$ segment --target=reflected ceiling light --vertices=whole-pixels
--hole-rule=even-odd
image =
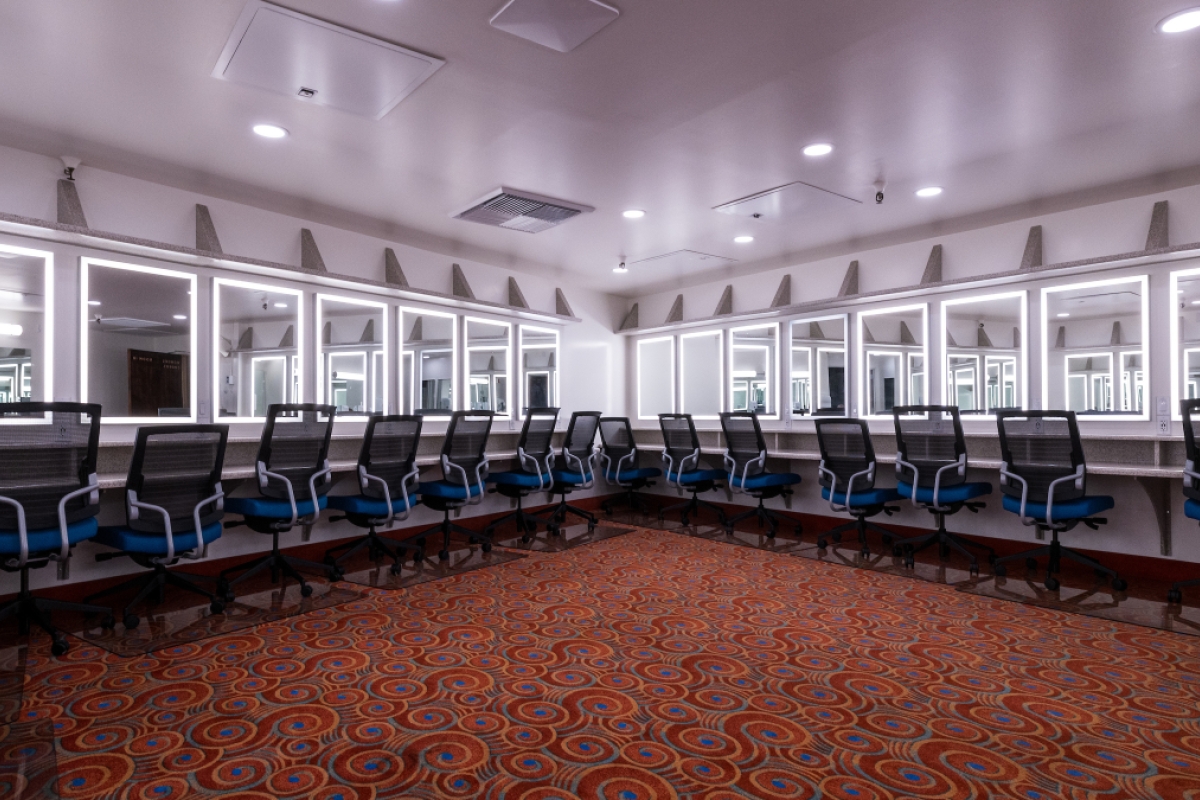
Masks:
[[[9,290],[0,290],[0,299],[6,300],[19,301],[23,300],[24,295],[22,293]]]
[[[754,236],[742,235],[734,238],[734,243],[745,244],[750,243],[754,241]]]
[[[623,216],[628,219],[640,219],[644,217],[646,213],[644,210],[634,209],[630,209],[623,212]]]
[[[277,302],[273,304],[275,308],[279,308],[284,309],[288,308],[288,304],[283,302]]]
[[[89,300],[87,305],[94,306],[99,306],[101,305],[101,301],[97,300]]]
[[[1160,22],[1155,28],[1162,33],[1177,33],[1186,32],[1200,27],[1200,8],[1191,8],[1171,15]]]
[[[933,186],[932,186],[919,189],[915,192],[916,196],[924,198],[934,197],[940,195],[943,191],[943,187]]]
[[[1193,305],[1200,305],[1200,300],[1195,300],[1191,301],[1192,306]]]
[[[833,146],[827,143],[815,143],[804,147],[802,151],[804,155],[811,157],[818,157],[826,155],[832,152]]]
[[[20,324],[4,323],[0,323],[0,335],[5,335],[20,336],[23,332],[23,328]]]
[[[1065,318],[1070,316],[1071,315],[1067,312],[1062,312],[1055,315],[1060,318]]]
[[[271,124],[256,124],[252,129],[254,133],[262,137],[272,139],[280,139],[286,137],[289,133],[285,128]]]
[[[624,261],[622,261],[617,266],[613,268],[613,272],[619,274],[625,274],[629,271]]]
[[[176,320],[184,320],[188,319],[186,315],[177,314],[172,317]]]

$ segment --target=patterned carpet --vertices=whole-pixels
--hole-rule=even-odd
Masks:
[[[547,553],[399,591],[370,590],[356,602],[127,660],[80,642],[64,660],[51,659],[44,636],[29,651],[21,722],[52,726],[57,745],[58,791],[67,798],[466,798],[646,800],[650,798],[985,798],[1200,798],[1200,639],[956,592],[948,587],[662,532],[641,531],[571,551]]]

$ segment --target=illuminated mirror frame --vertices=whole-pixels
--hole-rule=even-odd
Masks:
[[[551,406],[556,407],[561,405],[560,385],[561,363],[560,332],[556,329],[525,325],[519,325],[517,330],[518,340],[518,352],[517,371],[520,376],[516,390],[516,407],[521,412],[513,417],[523,419],[528,409],[528,376],[536,374],[546,374],[544,370],[532,369],[527,371],[525,367],[525,355],[527,350],[541,350],[550,349],[550,345],[540,343],[528,345],[525,340],[526,332],[553,336],[554,366],[552,385],[552,399]]]
[[[693,414],[693,420],[720,420],[720,414],[727,407],[725,403],[726,391],[723,366],[725,359],[724,343],[725,339],[723,329],[716,329],[679,334],[679,385],[678,400],[681,413],[689,413],[687,406],[685,391],[687,385],[685,372],[686,366],[685,341],[689,339],[710,338],[716,338],[718,356],[717,363],[717,414]]]
[[[1049,313],[1049,295],[1061,292],[1136,283],[1140,291],[1141,338],[1140,351],[1142,358],[1142,384],[1144,393],[1150,385],[1149,280],[1146,274],[1066,284],[1042,288],[1040,301],[1041,333],[1041,379],[1042,383],[1041,404],[1043,409],[1049,409],[1049,380],[1051,340],[1056,337],[1050,332]],[[1080,418],[1080,422],[1120,422],[1145,421],[1150,419],[1151,397],[1143,396],[1142,413],[1118,413],[1098,415],[1087,415]],[[1172,314],[1172,337],[1173,346],[1177,352],[1178,323],[1177,314]],[[1096,356],[1105,346],[1099,345],[1095,347],[1089,346],[1086,353],[1071,354],[1070,358],[1085,355]],[[1118,356],[1123,355],[1120,350],[1112,349],[1099,354],[1111,354],[1114,371]],[[1111,391],[1118,392],[1121,384],[1113,372]],[[1067,388],[1067,370],[1064,362],[1063,390]],[[1175,298],[1176,283],[1172,274],[1171,289]],[[1172,380],[1173,391],[1177,391],[1178,380]],[[1064,407],[1068,397],[1064,394]]]
[[[87,257],[82,257],[80,269],[80,402],[89,403],[89,326],[91,310],[89,303],[89,271],[92,266],[186,280],[189,287],[189,401],[190,415],[186,417],[151,417],[121,416],[102,414],[101,421],[108,424],[164,425],[193,422],[197,421],[198,403],[198,350],[199,322],[197,318],[198,298],[198,280],[195,274],[174,270]]]
[[[302,398],[304,390],[303,374],[306,350],[306,339],[304,329],[304,291],[286,286],[255,283],[225,278],[214,278],[212,297],[212,395],[211,418],[217,423],[260,423],[265,421],[265,417],[253,416],[220,416],[221,370],[221,288],[225,287],[293,296],[296,301],[294,340],[296,347],[296,354],[287,355],[282,353],[271,354],[285,359],[285,402],[304,402],[300,397],[287,400],[288,361],[289,356],[295,366],[293,391],[298,386]],[[253,384],[253,367],[250,373],[250,410],[254,409]],[[252,362],[257,357],[251,356]]]
[[[942,405],[957,405],[957,395],[952,386],[949,364],[950,354],[947,334],[948,326],[948,307],[991,301],[1017,299],[1020,307],[1020,346],[1017,358],[1018,379],[1020,384],[1017,400],[1021,408],[1028,409],[1029,405],[1028,290],[955,298],[941,301],[940,363],[945,375],[942,387]],[[987,409],[986,388],[988,359],[985,354],[975,354],[979,369],[982,373],[980,384],[983,388],[983,402]],[[995,413],[970,413],[962,417],[963,421],[980,420],[995,421]],[[1003,374],[1001,374],[1001,385],[1003,385]]]
[[[637,406],[638,420],[658,420],[658,413],[673,413],[676,407],[675,401],[676,395],[676,370],[675,366],[676,356],[675,336],[661,336],[637,340],[636,374],[637,378]],[[671,400],[670,407],[661,412],[647,415],[642,410],[642,383],[641,378],[642,358],[642,347],[655,343],[668,342],[670,346],[668,350],[670,354],[670,367],[667,371],[669,375]]]
[[[728,384],[725,388],[726,402],[724,408],[737,411],[734,399],[735,385],[734,354],[738,347],[735,343],[735,333],[767,329],[774,329],[774,359],[768,355],[766,374],[767,381],[766,394],[769,413],[758,414],[758,419],[765,421],[777,420],[781,418],[781,385],[780,354],[783,347],[781,326],[779,322],[769,322],[735,327],[729,329],[728,366],[727,370]],[[743,349],[759,346],[741,345]],[[753,387],[747,386],[747,392],[751,391]],[[790,403],[790,385],[789,387],[789,405]],[[749,407],[749,395],[746,406]]]
[[[465,388],[463,404],[469,408],[472,383],[471,366],[471,354],[476,351],[491,351],[499,348],[489,345],[471,346],[470,327],[472,323],[506,328],[505,361],[503,376],[491,375],[488,382],[489,394],[489,405],[493,406],[495,419],[513,419],[513,409],[517,399],[513,384],[514,325],[510,322],[478,317],[463,316],[463,339],[465,356],[462,361],[464,369],[463,384]],[[494,408],[497,403],[495,386],[497,377],[505,377],[505,412],[495,412]]]
[[[1183,333],[1180,329],[1180,317],[1184,309],[1179,306],[1179,295],[1183,292],[1179,287],[1181,278],[1190,278],[1200,281],[1200,267],[1171,272],[1169,283],[1169,295],[1172,311],[1170,315],[1170,350],[1171,370],[1170,413],[1173,420],[1182,422],[1181,401],[1187,398],[1187,393],[1183,392],[1183,386],[1186,379],[1186,360],[1189,353],[1200,352],[1200,344],[1188,347],[1182,342]],[[1149,387],[1147,372],[1143,370],[1143,387]],[[1148,409],[1150,397],[1147,397],[1143,407]],[[1200,390],[1196,395],[1200,398]]]
[[[391,341],[389,334],[388,322],[391,315],[389,305],[384,302],[327,294],[316,294],[316,321],[315,330],[317,337],[316,353],[317,395],[319,403],[333,404],[329,391],[330,378],[326,375],[325,364],[328,355],[364,355],[364,378],[368,373],[372,376],[369,392],[364,381],[364,405],[369,406],[374,404],[382,379],[382,408],[368,408],[367,414],[352,414],[338,415],[338,420],[355,421],[365,420],[372,414],[388,414],[389,389],[389,360]],[[327,352],[325,344],[322,340],[325,322],[324,305],[328,302],[359,306],[378,312],[382,317],[381,331],[377,335],[377,342],[363,344],[382,344],[381,349],[375,350],[350,348],[344,353],[336,350]],[[378,374],[382,366],[382,377]]]
[[[904,375],[898,385],[903,386],[904,396],[897,401],[896,405],[909,405],[911,390],[909,383],[912,357],[919,355],[923,358],[922,389],[924,398],[929,398],[929,311],[927,303],[893,306],[856,312],[856,337],[860,370],[856,377],[856,388],[857,416],[862,419],[875,420],[893,419],[892,414],[869,414],[866,400],[866,388],[868,383],[869,359],[870,354],[885,355],[899,355]],[[864,341],[864,318],[920,311],[922,331],[920,353],[908,352],[907,358],[903,354],[907,351],[895,349],[900,346],[893,343],[869,343]]]
[[[54,368],[54,282],[53,253],[0,243],[0,257],[8,255],[42,259],[43,310],[42,315],[43,340],[42,365],[35,365],[35,371],[40,371],[41,379],[41,397],[31,396],[31,402],[51,402],[54,398],[53,390]],[[0,421],[0,424],[29,424],[37,421],[27,418],[12,418]]]
[[[852,362],[849,341],[850,326],[848,313],[809,317],[786,321],[788,339],[787,350],[787,390],[786,394],[788,413],[792,415],[792,392],[795,378],[792,373],[792,355],[795,341],[793,331],[795,326],[826,322],[841,323],[843,336],[841,348],[826,344],[811,344],[806,347],[809,351],[809,391],[810,399],[820,400],[823,386],[819,380],[819,361],[821,353],[840,352],[843,356],[843,398],[846,403],[845,414],[849,416],[850,384],[852,373]],[[815,410],[811,401],[808,415],[795,415],[792,419],[802,419],[811,418]],[[800,342],[816,342],[820,340],[801,339]]]
[[[423,316],[434,316],[449,320],[451,335],[450,345],[446,347],[439,346],[434,352],[451,352],[451,408],[443,413],[426,412],[422,416],[429,420],[448,420],[453,411],[461,408],[463,393],[460,388],[459,353],[459,320],[457,314],[415,307],[399,307],[399,378],[401,401],[397,403],[398,413],[413,414],[419,413],[416,401],[417,391],[417,358],[409,352],[407,345],[407,337],[412,328],[411,318]],[[409,370],[404,369],[404,358],[411,360]]]

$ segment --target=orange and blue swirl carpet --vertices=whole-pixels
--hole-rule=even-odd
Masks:
[[[21,723],[40,723],[53,731],[58,770],[53,787],[63,798],[460,798],[649,800],[653,798],[1025,798],[1152,798],[1170,800],[1200,797],[1200,639],[957,592],[950,587],[660,532],[640,531],[591,546],[528,558],[395,592],[372,590],[352,603],[127,660],[79,642],[63,660],[50,658],[47,639],[36,639],[28,659]],[[15,758],[21,742],[0,742],[0,759]]]

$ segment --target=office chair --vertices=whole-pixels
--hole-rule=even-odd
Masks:
[[[772,473],[767,471],[766,464],[768,456],[767,448],[756,413],[749,411],[722,412],[720,419],[727,446],[723,456],[729,488],[736,493],[746,494],[758,500],[757,507],[728,518],[724,525],[730,534],[738,522],[752,517],[757,518],[760,528],[766,523],[769,539],[775,536],[779,521],[787,519],[778,512],[765,507],[764,500],[793,494],[791,487],[801,482],[801,477],[794,473]],[[789,520],[794,523],[797,537],[803,532],[801,522]]]
[[[716,505],[699,499],[697,494],[721,488],[719,482],[726,477],[722,470],[700,468],[701,447],[691,414],[660,414],[659,419],[664,442],[662,458],[667,464],[668,483],[691,493],[690,500],[660,509],[659,520],[664,520],[666,515],[677,510],[681,512],[681,524],[688,526],[692,514],[698,514],[702,508],[708,508],[716,514],[721,525],[726,526],[725,512]]]
[[[256,460],[255,477],[259,494],[255,496],[225,498],[226,511],[242,515],[243,521],[225,522],[226,529],[246,525],[256,532],[272,535],[272,550],[266,557],[222,571],[220,590],[226,600],[231,600],[233,587],[265,570],[270,570],[273,582],[282,576],[298,581],[302,597],[311,597],[313,590],[299,570],[322,574],[334,581],[341,579],[340,568],[285,555],[279,549],[279,534],[290,530],[297,525],[314,525],[327,505],[327,494],[332,485],[328,453],[336,409],[330,405],[300,404],[271,404],[268,409]],[[231,581],[227,576],[239,571],[239,575]]]
[[[933,532],[904,540],[905,566],[912,568],[915,564],[915,554],[937,543],[941,558],[946,558],[952,548],[969,558],[971,575],[978,574],[978,559],[969,548],[987,551],[989,563],[996,557],[992,548],[947,532],[944,517],[966,508],[975,514],[986,505],[973,500],[992,493],[992,484],[985,482],[966,482],[968,463],[965,441],[958,408],[951,406],[908,406],[893,408],[898,451],[896,465],[897,489],[901,497],[911,500],[915,507],[924,508],[935,516],[938,527]]]
[[[367,529],[367,536],[329,548],[325,556],[325,563],[339,567],[366,547],[372,561],[384,554],[392,559],[391,573],[396,576],[402,571],[403,552],[410,551],[416,563],[424,559],[423,541],[416,543],[385,538],[379,535],[377,529],[408,518],[411,508],[418,504],[419,471],[416,460],[424,418],[414,415],[371,416],[367,423],[356,469],[358,494],[328,496],[328,507],[344,514],[330,517],[330,521],[348,520],[355,526]]]
[[[821,458],[818,468],[822,496],[835,512],[850,514],[855,520],[818,535],[818,548],[825,549],[829,537],[840,543],[842,532],[856,529],[862,557],[868,557],[871,552],[866,538],[868,529],[879,532],[886,547],[897,536],[892,532],[866,520],[881,513],[891,515],[900,509],[887,504],[900,499],[897,489],[874,486],[878,465],[866,421],[847,418],[814,418]]]
[[[1000,481],[1004,509],[1020,516],[1023,524],[1052,533],[1050,545],[996,559],[992,568],[996,576],[1005,576],[1007,562],[1023,558],[1030,569],[1037,568],[1037,558],[1048,557],[1045,587],[1051,591],[1058,590],[1060,583],[1056,576],[1063,557],[1092,568],[1100,576],[1110,577],[1113,591],[1123,591],[1127,586],[1115,571],[1080,553],[1061,546],[1058,536],[1082,523],[1095,531],[1106,519],[1094,516],[1115,506],[1112,496],[1086,495],[1086,468],[1075,413],[1070,411],[1016,411],[998,411],[997,418],[1002,458]]]
[[[1200,416],[1193,422],[1193,412],[1200,408],[1200,399],[1181,400],[1185,445],[1185,464],[1183,472],[1183,493],[1185,497],[1184,513],[1189,519],[1200,520],[1200,475],[1197,471],[1197,463],[1200,463],[1200,451],[1197,447],[1195,425],[1200,424]],[[1175,582],[1168,591],[1167,602],[1171,605],[1178,605],[1182,603],[1182,589],[1200,585],[1200,578]]]
[[[569,512],[587,521],[589,534],[596,528],[596,517],[589,512],[567,503],[566,496],[576,489],[588,489],[594,485],[595,461],[594,441],[599,426],[600,412],[573,412],[561,451],[564,463],[563,468],[551,470],[555,481],[550,493],[560,495],[560,503],[552,510],[551,519],[556,528],[561,526]]]
[[[66,611],[101,615],[104,628],[115,625],[110,608],[34,597],[29,590],[29,569],[45,567],[50,561],[57,561],[60,579],[67,576],[71,550],[77,543],[96,537],[100,494],[96,472],[101,406],[93,404],[20,402],[0,404],[0,520],[0,569],[21,575],[17,598],[0,608],[0,620],[15,615],[20,635],[27,635],[33,622],[52,636],[52,653],[60,657],[70,648],[64,635],[51,624],[51,611]]]
[[[559,410],[555,408],[532,408],[527,411],[517,446],[517,459],[521,469],[489,474],[488,481],[495,486],[491,491],[516,500],[516,510],[490,523],[483,531],[490,541],[497,527],[515,519],[523,543],[531,541],[539,522],[554,530],[554,524],[524,510],[523,499],[534,492],[550,489],[553,483],[552,468],[554,459],[552,440]]]
[[[599,420],[599,430],[601,442],[600,459],[604,466],[603,475],[606,483],[616,485],[625,491],[617,497],[602,502],[601,509],[610,517],[617,503],[624,503],[632,510],[640,510],[649,515],[644,498],[638,491],[654,484],[653,479],[662,475],[661,469],[639,467],[639,453],[628,418],[604,417]]]
[[[141,620],[131,610],[148,598],[161,605],[168,585],[205,597],[213,614],[224,613],[225,603],[200,583],[213,583],[215,579],[168,570],[183,558],[197,560],[206,557],[208,545],[221,537],[224,500],[221,478],[228,434],[228,425],[185,424],[139,428],[125,488],[126,524],[101,527],[97,541],[117,551],[97,554],[97,562],[128,556],[139,565],[153,571],[148,575],[141,575],[85,598],[88,603],[102,597],[136,588],[138,592],[123,610],[123,624],[128,631],[137,628]]]
[[[442,546],[438,558],[443,561],[450,559],[449,544],[451,532],[457,532],[466,535],[472,543],[482,540],[483,552],[492,550],[492,542],[484,535],[452,522],[450,518],[450,510],[482,503],[489,466],[486,449],[493,418],[492,411],[457,411],[452,413],[446,433],[440,461],[443,476],[441,480],[420,483],[418,490],[425,505],[445,514],[442,522],[423,531],[414,538],[421,544],[429,534],[441,532]]]

